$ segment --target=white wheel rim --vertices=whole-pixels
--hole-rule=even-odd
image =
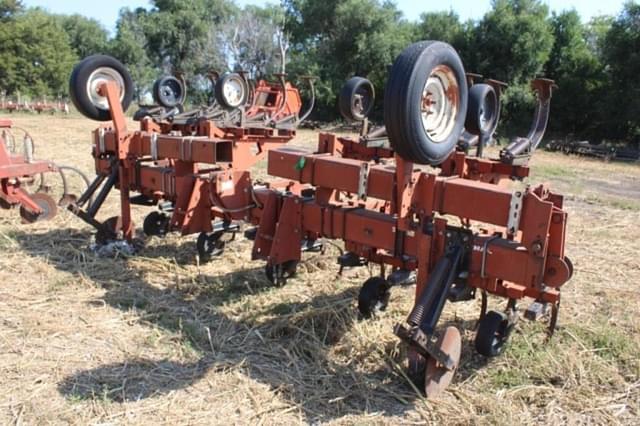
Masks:
[[[244,82],[239,78],[235,77],[226,81],[223,86],[222,90],[224,98],[227,104],[232,107],[237,107],[241,105],[243,101],[244,97]]]
[[[445,65],[440,65],[434,69],[427,79],[423,90],[421,102],[421,112],[423,128],[433,142],[438,143],[442,143],[448,138],[456,124],[456,118],[459,108],[459,87],[456,79],[455,74],[451,68]]]
[[[114,69],[109,67],[100,67],[93,71],[89,77],[87,83],[87,95],[93,105],[102,110],[109,110],[109,106],[107,98],[99,94],[99,89],[102,84],[111,81],[115,81],[120,91],[120,101],[124,100],[125,84],[124,79],[120,73]]]

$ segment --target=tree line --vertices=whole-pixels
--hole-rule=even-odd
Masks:
[[[627,2],[616,16],[598,16],[585,23],[575,9],[552,14],[541,0],[493,0],[490,10],[480,19],[463,22],[454,11],[424,13],[416,20],[408,20],[392,1],[368,0],[284,0],[277,6],[239,8],[232,0],[151,0],[149,8],[121,9],[113,36],[96,20],[77,15],[55,15],[38,8],[26,8],[20,0],[0,0],[0,94],[10,95],[66,97],[68,77],[75,61],[94,53],[112,54],[128,66],[136,82],[137,96],[141,98],[161,74],[182,72],[188,83],[191,103],[206,102],[210,95],[208,73],[244,69],[254,78],[261,78],[281,70],[282,52],[286,52],[286,72],[302,88],[301,76],[316,76],[317,102],[315,117],[322,120],[336,119],[336,96],[345,80],[354,75],[366,76],[373,82],[381,99],[388,69],[399,52],[414,41],[431,39],[449,42],[459,51],[467,71],[509,83],[503,98],[503,119],[499,134],[506,137],[526,132],[535,102],[529,87],[531,78],[542,76],[554,79],[559,86],[552,100],[551,136],[600,141],[606,140],[638,145],[640,141],[640,85],[636,83],[640,70],[640,5],[634,1]],[[378,99],[378,115],[382,100]]]

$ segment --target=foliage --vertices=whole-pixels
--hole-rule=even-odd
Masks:
[[[312,74],[318,78],[318,108],[323,117],[334,117],[337,94],[345,80],[354,75],[370,78],[381,95],[386,77],[387,66],[391,65],[394,59],[411,41],[413,34],[413,26],[403,19],[401,14],[392,3],[381,4],[376,0],[347,0],[320,2],[309,0],[293,0],[286,2],[288,20],[286,28],[292,36],[292,69],[299,70],[303,74]]]
[[[18,13],[24,11],[24,6],[20,0],[0,0],[0,22],[8,21]]]
[[[640,71],[640,4],[627,1],[618,17],[600,16],[584,24],[576,10],[550,14],[543,0],[493,0],[489,11],[477,21],[462,22],[453,10],[424,14],[415,22],[406,20],[393,2],[386,0],[283,0],[280,6],[248,6],[241,9],[231,0],[152,0],[149,7],[121,10],[113,38],[97,21],[79,16],[53,16],[40,9],[26,8],[21,0],[0,0],[0,91],[10,95],[65,95],[67,77],[75,60],[94,53],[109,53],[121,60],[131,70],[139,97],[149,90],[157,77],[169,73],[183,73],[189,85],[189,99],[194,103],[205,102],[211,94],[206,75],[211,71],[245,70],[254,78],[267,77],[282,69],[282,47],[286,52],[285,63],[288,76],[304,89],[299,77],[310,75],[316,76],[317,102],[315,119],[337,119],[336,98],[344,81],[354,75],[367,76],[375,85],[378,99],[374,118],[379,118],[387,71],[397,55],[411,42],[433,38],[448,42],[458,50],[468,71],[504,81],[510,85],[503,96],[503,116],[500,137],[522,135],[528,127],[535,100],[529,88],[529,81],[538,75],[555,79],[559,87],[554,94],[550,130],[552,136],[599,140],[640,141],[640,99],[635,81]]]
[[[94,19],[87,18],[78,14],[72,15],[59,15],[60,24],[69,38],[69,42],[76,55],[81,58],[95,54],[103,54],[108,53],[108,32],[103,28],[99,22]]]
[[[222,40],[225,50],[225,56],[231,59],[231,69],[247,71],[252,78],[260,79],[282,70],[282,62],[281,47],[286,49],[288,42],[282,28],[285,18],[281,8],[273,6],[267,6],[263,8],[248,6],[231,18],[223,28]]]
[[[131,73],[136,86],[136,97],[140,98],[147,90],[150,90],[157,73],[154,69],[153,62],[148,54],[147,45],[147,38],[142,24],[145,20],[148,13],[145,9],[141,8],[131,10],[126,8],[121,10],[117,24],[117,29],[116,36],[111,42],[110,50],[111,54],[125,64]]]
[[[546,74],[554,77],[558,86],[552,105],[552,121],[549,128],[555,133],[574,135],[579,138],[592,136],[598,131],[597,127],[603,118],[601,105],[591,100],[603,97],[605,77],[603,68],[594,50],[589,43],[600,44],[598,37],[589,37],[587,27],[583,26],[577,11],[573,10],[559,14],[554,14],[551,19],[555,41],[549,60],[546,66]]]
[[[35,98],[47,95],[62,96],[66,94],[68,77],[71,71],[73,64],[77,58],[72,50],[67,35],[54,17],[38,9],[32,9],[22,13],[17,13],[10,21],[0,24],[0,90],[10,95],[25,95]]]
[[[616,18],[606,36],[604,58],[608,66],[608,72],[610,84],[607,106],[609,110],[609,131],[613,139],[623,139],[632,140],[637,145],[640,141],[640,103],[638,86],[636,81],[640,72],[640,5],[634,2],[627,2],[624,7],[622,13]]]

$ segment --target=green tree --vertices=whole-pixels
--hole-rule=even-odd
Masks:
[[[103,54],[108,52],[108,32],[103,28],[99,22],[94,19],[87,18],[78,14],[73,15],[60,15],[59,17],[62,27],[68,35],[69,41],[71,46],[78,57],[83,58],[93,54]]]
[[[154,79],[158,77],[159,72],[154,67],[153,62],[148,55],[147,40],[144,30],[144,21],[149,13],[143,8],[138,8],[134,10],[126,8],[121,10],[119,16],[116,26],[116,37],[110,41],[110,53],[121,61],[129,69],[135,85],[136,95],[138,99],[145,91],[149,89],[153,83]]]
[[[546,68],[546,75],[555,80],[559,87],[554,96],[552,104],[552,116],[549,128],[556,133],[572,134],[578,137],[589,137],[595,135],[598,127],[603,119],[604,110],[598,102],[593,102],[593,99],[601,99],[606,83],[606,78],[603,67],[590,43],[587,27],[582,24],[578,13],[573,10],[558,14],[554,14],[551,19],[555,41]]]
[[[281,56],[280,47],[287,47],[288,41],[283,33],[284,15],[281,8],[269,5],[263,8],[255,6],[248,6],[234,15],[224,27],[223,33],[221,34],[225,48],[225,56],[230,58],[232,68],[246,70],[252,78],[258,79],[281,70]]]
[[[441,12],[423,13],[420,18],[420,21],[416,29],[416,40],[437,40],[446,42],[450,44],[458,50],[460,50],[464,47],[465,35],[465,26],[460,21],[458,14],[451,10],[447,12]]]
[[[529,79],[541,72],[549,57],[553,44],[553,35],[548,19],[548,7],[538,0],[493,0],[493,7],[483,18],[476,27],[473,42],[473,49],[476,53],[473,62],[477,71],[487,76],[510,82],[521,82]]]
[[[7,21],[12,18],[17,14],[24,11],[24,6],[20,0],[0,0],[0,22]]]
[[[38,9],[31,9],[24,13],[20,13],[11,21],[0,25],[0,85],[10,96],[19,93],[36,97],[47,95],[63,96],[67,94],[67,87],[69,75],[77,58],[70,47],[67,35],[54,17]]]
[[[324,117],[335,117],[336,96],[346,79],[354,75],[366,76],[374,83],[380,96],[387,76],[387,67],[392,64],[395,58],[410,42],[414,33],[414,27],[402,18],[402,15],[392,3],[381,3],[376,0],[331,0],[324,2],[308,0],[293,0],[286,3],[287,11],[287,29],[292,37],[292,63],[290,69],[297,73],[312,73],[318,77],[318,108]]]
[[[608,132],[611,138],[628,140],[638,145],[640,141],[640,89],[637,83],[637,79],[640,72],[640,5],[635,2],[627,2],[621,13],[615,20],[606,36],[604,54],[607,63],[610,83],[606,105],[609,112],[607,127]]]
[[[492,8],[482,19],[474,29],[467,57],[467,68],[488,77],[497,79],[509,83],[509,88],[505,91],[501,124],[502,135],[511,136],[523,133],[528,129],[534,98],[529,88],[529,80],[541,73],[548,60],[553,46],[554,37],[548,18],[548,7],[538,0],[493,0]]]
[[[234,4],[226,0],[154,0],[152,9],[147,13],[142,21],[150,57],[160,66],[170,72],[179,71],[188,75],[205,74],[212,67],[221,67],[224,62],[218,46],[215,31],[234,11]],[[213,64],[209,62],[215,57],[219,63]]]

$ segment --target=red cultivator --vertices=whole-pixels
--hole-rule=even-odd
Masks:
[[[17,155],[12,153],[15,149],[16,141],[12,132],[13,126],[11,121],[0,119],[0,206],[7,209],[20,205],[20,214],[24,223],[32,223],[39,220],[46,220],[56,216],[57,208],[55,201],[46,193],[48,189],[44,184],[44,173],[59,171],[51,161],[33,160],[33,140],[27,132],[24,136],[24,155]],[[36,184],[39,178],[39,186],[35,193],[29,193],[24,187]]]
[[[243,95],[242,75],[228,79],[234,84],[217,90],[228,94],[224,105],[245,105],[239,111],[219,110],[220,105],[186,116],[176,110],[173,121],[165,121],[166,109],[153,118],[144,118],[139,132],[127,132],[120,102],[128,96],[110,76],[95,81],[72,78],[72,85],[93,87],[99,109],[113,119],[113,126],[95,131],[95,153],[98,176],[94,189],[105,179],[108,187],[119,186],[122,202],[121,220],[123,235],[130,239],[129,191],[134,190],[153,202],[169,201],[172,216],[160,229],[217,235],[238,219],[255,225],[253,258],[267,260],[267,274],[274,283],[281,284],[294,274],[302,252],[318,246],[322,239],[344,240],[346,251],[339,259],[340,267],[355,267],[370,263],[380,264],[380,275],[364,282],[357,305],[365,318],[386,307],[391,286],[417,282],[415,305],[405,323],[396,325],[395,334],[408,345],[409,374],[433,398],[447,386],[460,362],[461,336],[456,327],[437,328],[445,303],[473,300],[479,292],[483,303],[474,346],[483,356],[499,355],[518,316],[517,302],[527,297],[535,302],[524,313],[531,320],[549,314],[549,333],[555,328],[560,300],[560,287],[570,279],[573,269],[564,252],[567,215],[562,209],[562,198],[543,185],[535,187],[521,183],[529,175],[528,160],[542,139],[547,125],[553,82],[539,79],[531,84],[539,100],[529,136],[513,140],[496,159],[483,158],[483,147],[491,140],[499,119],[501,82],[476,83],[465,75],[461,60],[450,46],[436,41],[413,44],[399,56],[391,70],[385,93],[385,126],[369,131],[366,117],[373,104],[373,86],[363,78],[350,79],[341,94],[341,110],[348,118],[365,121],[358,140],[321,133],[315,153],[277,147],[295,136],[291,127],[298,123],[299,101],[288,107],[296,92],[281,80],[280,89],[258,83],[251,97]],[[267,185],[253,185],[246,170],[268,152],[268,174],[284,179]],[[87,200],[84,195],[73,209],[104,232],[115,234],[114,225],[108,228],[92,219],[107,193],[102,191],[86,212],[78,208]],[[505,312],[487,311],[488,293],[508,299]],[[80,64],[74,75],[90,75]],[[220,230],[211,224],[214,218],[222,218]],[[183,94],[173,91],[173,100]]]
[[[159,106],[138,111],[135,118],[140,120],[140,131],[128,131],[123,111],[129,104],[132,82],[127,70],[111,57],[94,56],[86,59],[75,68],[71,81],[72,98],[78,109],[90,118],[113,122],[94,131],[94,153],[97,176],[87,191],[69,209],[98,229],[97,239],[101,242],[120,237],[131,240],[134,228],[131,222],[130,204],[156,205],[161,209],[145,218],[144,229],[148,235],[162,235],[171,231],[178,231],[185,235],[199,232],[198,248],[201,259],[220,253],[224,247],[223,234],[237,232],[236,220],[251,220],[249,212],[260,205],[248,169],[264,157],[268,151],[295,138],[295,127],[306,117],[300,115],[302,104],[299,92],[279,75],[279,85],[260,81],[254,86],[240,74],[225,75],[216,82],[216,102],[212,105],[191,111],[181,112],[185,91],[183,82],[173,77],[164,77],[155,84],[154,95]],[[120,189],[121,215],[101,223],[94,218],[113,187]],[[136,192],[137,196],[130,199],[130,192]]]

